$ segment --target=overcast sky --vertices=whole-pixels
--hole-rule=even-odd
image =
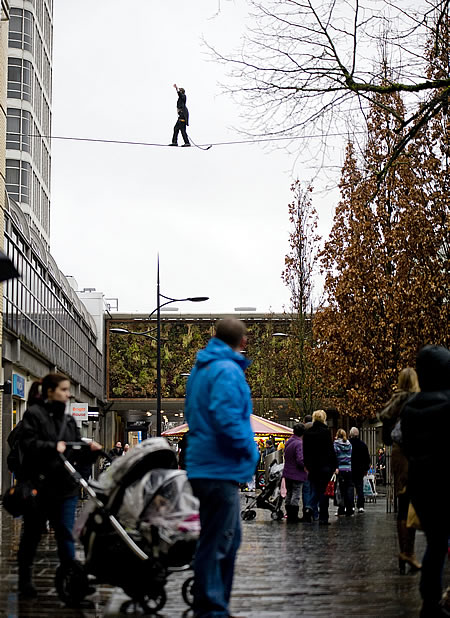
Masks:
[[[279,150],[269,150],[260,144],[216,146],[209,150],[102,144],[52,140],[52,192],[51,251],[63,273],[76,277],[80,288],[94,287],[109,297],[118,297],[120,312],[147,312],[155,307],[156,255],[160,252],[162,293],[176,297],[207,295],[211,300],[201,305],[179,305],[183,311],[226,312],[238,306],[255,306],[258,311],[280,311],[289,303],[289,293],[280,278],[288,245],[290,186],[294,173],[307,180],[312,171],[295,168],[295,155]],[[202,36],[219,48],[232,51],[242,37],[246,16],[244,0],[221,1],[219,15],[214,17],[220,2],[213,0],[196,0],[190,3],[179,0],[78,0],[74,2],[58,1],[54,5],[53,135],[111,139],[169,144],[176,119],[176,98],[173,82],[186,89],[190,120],[189,133],[196,144],[242,139],[233,127],[242,126],[239,107],[221,93],[219,82],[226,80],[224,68],[211,60],[202,42]],[[322,232],[328,231],[336,194],[318,203]]]

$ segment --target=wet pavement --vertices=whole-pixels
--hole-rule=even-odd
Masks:
[[[268,618],[305,616],[342,617],[348,616],[405,617],[415,618],[418,614],[420,603],[418,574],[400,575],[397,568],[396,551],[395,515],[386,513],[385,502],[382,498],[375,504],[366,504],[366,512],[350,518],[334,517],[334,508],[330,509],[330,526],[291,524],[271,520],[268,512],[258,510],[255,521],[243,522],[243,541],[237,563],[231,610],[234,615],[250,618]],[[38,589],[38,598],[31,602],[18,601],[17,592],[17,570],[15,558],[20,531],[20,521],[14,520],[0,509],[0,517],[2,541],[0,548],[0,616],[15,617],[31,617],[42,616],[95,618],[120,615],[120,606],[126,598],[119,590],[102,585],[91,598],[94,607],[87,610],[67,609],[61,604],[54,588],[53,577],[57,562],[53,534],[44,535],[34,568],[34,582]],[[166,589],[168,599],[165,606],[158,615],[165,618],[192,617],[181,597],[181,585],[190,573],[177,573],[170,576]],[[425,546],[423,534],[418,533],[416,545],[417,555],[422,557]],[[450,569],[447,563],[445,575],[446,586],[450,583]]]

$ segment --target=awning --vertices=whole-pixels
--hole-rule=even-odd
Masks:
[[[290,428],[270,420],[255,415],[251,415],[251,425],[254,432],[255,436],[266,436],[271,435],[284,438],[289,437],[294,431]],[[183,424],[170,429],[162,433],[162,436],[167,437],[180,437],[188,431],[188,423]]]

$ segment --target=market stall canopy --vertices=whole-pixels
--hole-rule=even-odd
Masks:
[[[251,415],[251,425],[256,437],[257,436],[266,436],[271,435],[284,438],[289,437],[294,431],[290,428],[275,422],[255,415]],[[186,423],[170,429],[162,433],[162,436],[167,437],[180,437],[188,431],[188,425]]]

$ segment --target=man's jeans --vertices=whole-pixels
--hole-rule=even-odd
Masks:
[[[78,501],[78,497],[71,497],[63,500],[51,502],[43,505],[38,513],[28,514],[24,515],[23,519],[22,534],[18,554],[19,565],[26,568],[31,567],[47,518],[54,530],[57,543],[59,560],[61,564],[66,564],[71,562],[75,557],[75,548],[72,533],[75,517],[76,506]]]
[[[303,513],[305,513],[305,509],[310,508],[313,512],[313,516],[314,520],[317,520],[319,515],[318,508],[317,504],[313,507],[311,503],[312,492],[310,480],[308,478],[303,484],[302,497],[303,509]]]
[[[200,501],[200,509],[201,531],[196,551],[194,563],[194,608],[195,616],[199,618],[226,618],[229,614],[228,607],[231,593],[236,555],[241,541],[240,508],[239,488],[238,484],[230,481],[207,479],[190,479],[194,493]]]
[[[328,522],[329,516],[328,510],[329,502],[329,498],[325,494],[328,482],[332,475],[332,470],[324,467],[317,476],[309,477],[311,488],[310,508],[313,510],[319,507],[319,521],[324,522]]]

